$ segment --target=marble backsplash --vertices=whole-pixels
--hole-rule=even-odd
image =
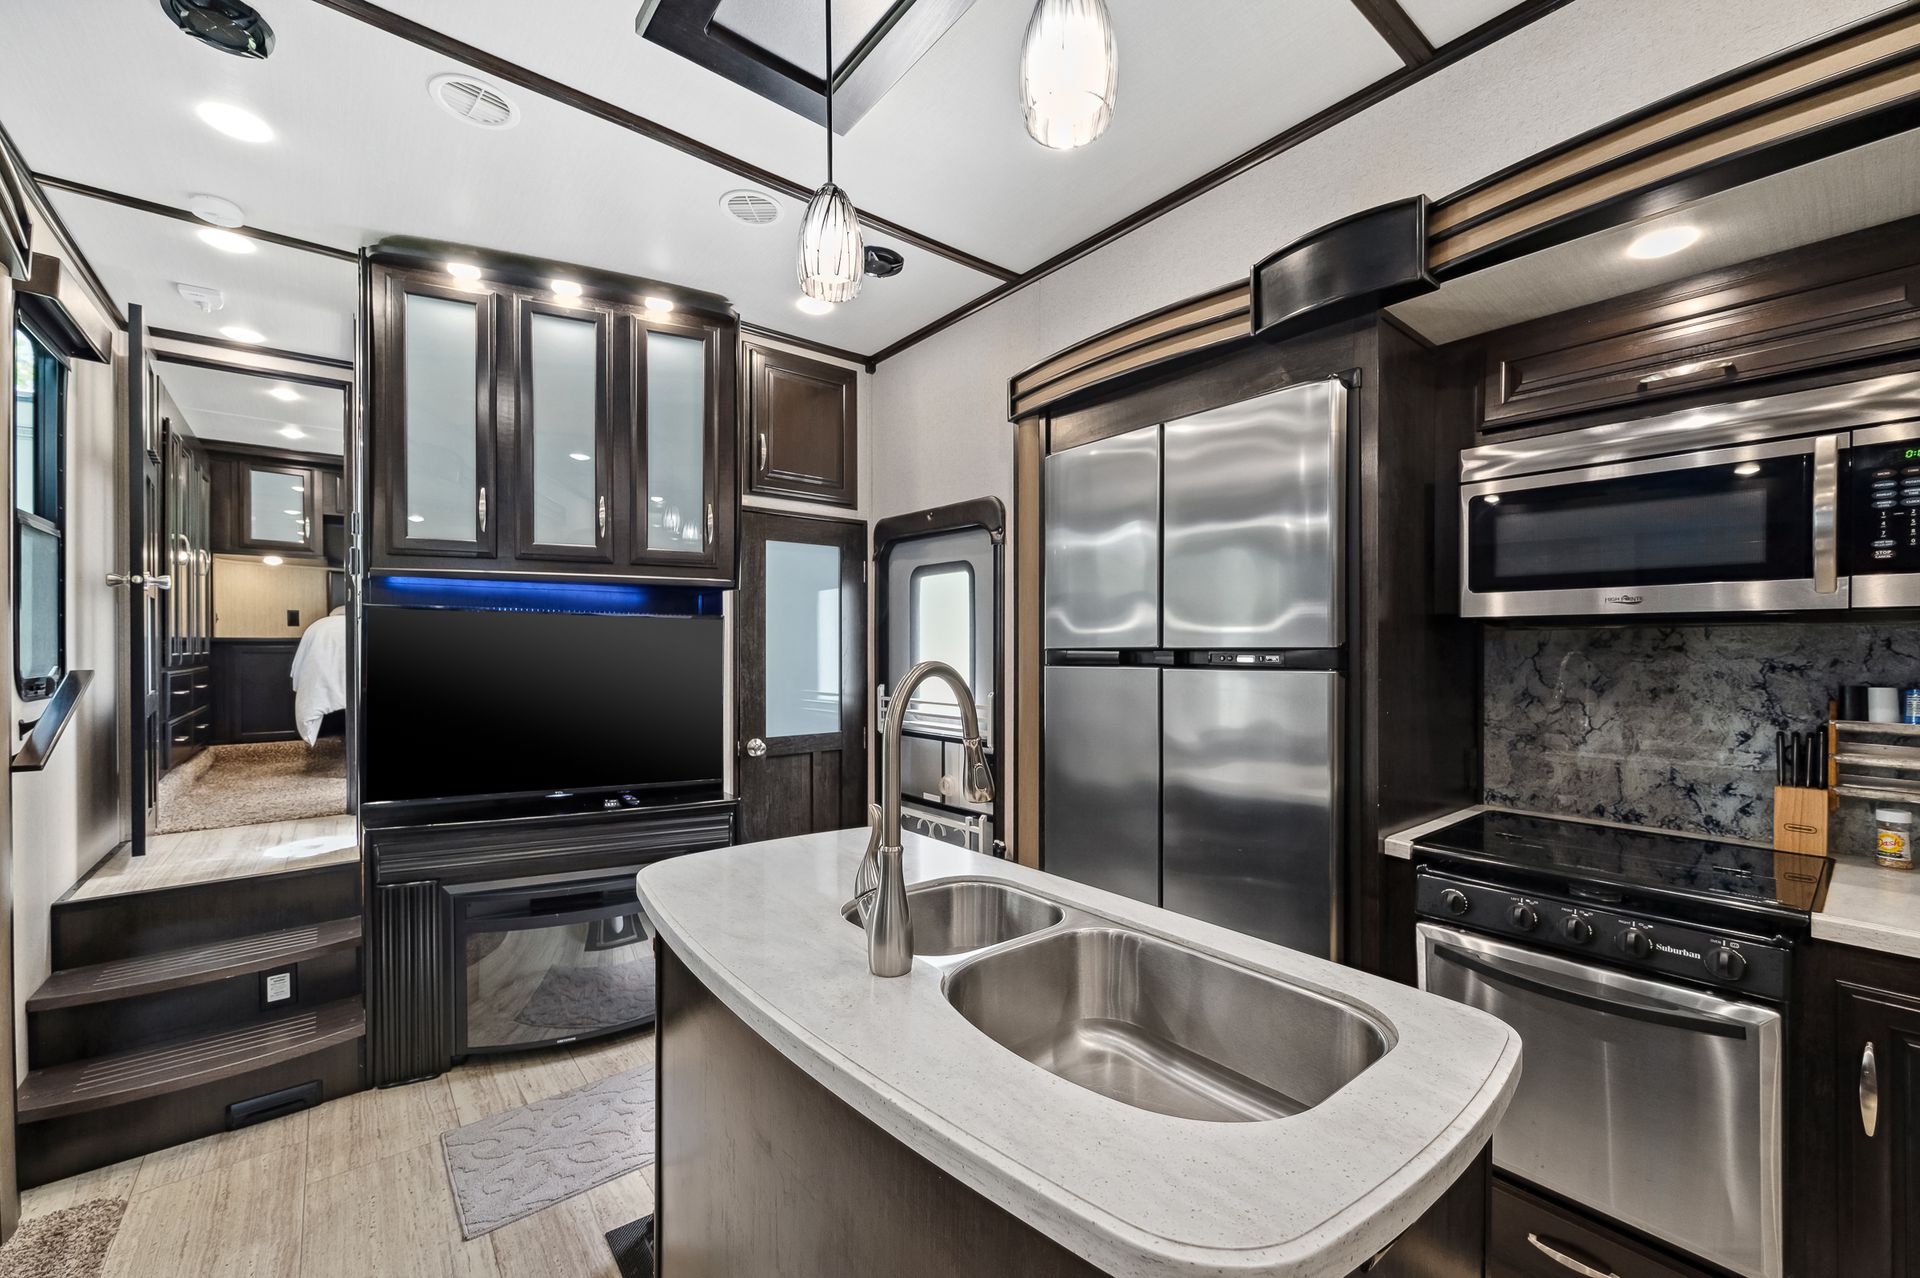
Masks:
[[[1810,730],[1824,720],[1828,701],[1844,683],[1920,686],[1920,627],[1870,622],[1781,622],[1710,626],[1545,628],[1485,627],[1483,658],[1483,737],[1487,803],[1770,842],[1775,733],[1782,729]],[[1873,825],[1871,804],[1843,800],[1832,843],[1836,851],[1871,851]]]

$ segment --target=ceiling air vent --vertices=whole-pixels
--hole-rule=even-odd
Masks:
[[[730,216],[750,226],[765,226],[777,221],[781,214],[781,206],[774,198],[761,191],[750,189],[738,189],[726,193],[721,199],[721,206]]]
[[[458,119],[480,128],[500,129],[514,126],[519,121],[519,109],[488,82],[466,75],[448,74],[436,77],[429,83],[430,92],[440,106]]]

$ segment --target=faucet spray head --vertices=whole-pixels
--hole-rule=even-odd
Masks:
[[[991,773],[986,762],[982,740],[978,736],[963,739],[966,790],[972,802],[990,802],[994,796],[994,787]]]

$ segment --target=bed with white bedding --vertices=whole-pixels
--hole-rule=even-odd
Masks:
[[[343,609],[336,609],[333,613],[313,623],[303,632],[291,665],[291,679],[295,694],[296,723],[299,733],[310,747],[315,745],[321,723],[328,713],[346,708],[346,620]]]

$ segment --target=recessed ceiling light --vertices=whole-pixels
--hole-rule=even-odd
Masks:
[[[199,103],[195,112],[204,124],[229,137],[248,143],[263,143],[273,140],[274,130],[261,117],[243,108],[229,103],[210,101]]]
[[[656,296],[645,296],[643,300],[643,305],[647,310],[665,313],[675,310],[675,304],[672,300]]]
[[[284,562],[282,557],[277,555],[267,555],[262,557],[261,562],[267,566],[281,566]]]
[[[1626,250],[1628,256],[1638,259],[1656,259],[1680,252],[1696,243],[1702,236],[1702,231],[1697,227],[1689,225],[1678,225],[1650,231],[1633,240]]]
[[[566,298],[579,298],[583,292],[582,286],[576,281],[565,279],[555,279],[550,281],[551,289],[555,295]]]
[[[480,267],[472,263],[461,261],[455,261],[446,263],[446,271],[455,278],[468,281],[479,280],[483,274]]]
[[[233,325],[222,327],[220,331],[222,336],[232,341],[248,344],[258,344],[264,340],[263,335],[257,331],[243,326]]]
[[[197,233],[200,240],[209,246],[224,252],[236,254],[253,254],[256,250],[256,246],[250,238],[238,234],[231,230],[214,227],[205,227]]]
[[[590,455],[579,452],[573,452],[568,455],[570,459],[580,462],[591,461]]]
[[[188,207],[195,217],[212,225],[228,228],[244,226],[244,215],[239,206],[230,200],[210,194],[195,194],[189,196]]]
[[[305,433],[301,428],[292,425],[288,425],[281,428],[278,432],[281,436],[290,439],[299,439],[305,437]]]
[[[804,296],[796,300],[796,307],[803,313],[816,316],[830,314],[835,308],[835,304],[830,302]]]

